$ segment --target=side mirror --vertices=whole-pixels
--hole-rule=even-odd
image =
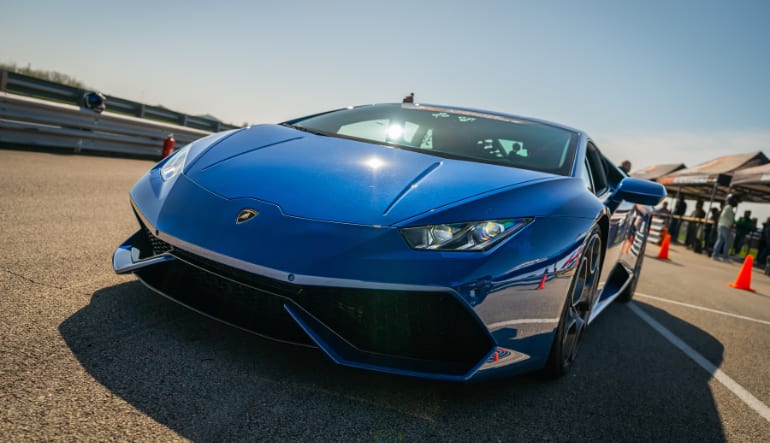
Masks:
[[[666,197],[667,193],[664,187],[657,183],[644,179],[630,177],[626,177],[620,183],[613,193],[611,199],[618,202],[624,200],[632,203],[653,206],[657,205]]]

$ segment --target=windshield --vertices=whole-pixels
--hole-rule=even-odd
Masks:
[[[408,104],[382,104],[340,110],[289,122],[289,126],[326,135],[342,137],[429,153],[446,157],[483,162],[566,175],[570,175],[576,144],[577,136],[574,132],[547,124],[477,112]]]

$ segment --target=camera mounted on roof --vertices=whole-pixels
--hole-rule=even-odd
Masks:
[[[104,95],[98,92],[90,91],[86,91],[81,100],[82,107],[93,111],[99,113],[103,112],[106,108],[106,99]]]

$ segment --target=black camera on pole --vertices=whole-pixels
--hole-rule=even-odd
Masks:
[[[104,95],[98,92],[89,91],[91,92],[85,92],[82,98],[82,106],[85,108],[93,111],[99,113],[103,112],[106,108],[106,99]]]

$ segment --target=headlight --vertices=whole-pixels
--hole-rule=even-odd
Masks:
[[[488,248],[518,231],[531,222],[531,217],[514,219],[448,224],[403,228],[400,231],[407,242],[413,249],[422,250],[457,251],[480,251]]]
[[[160,169],[161,178],[165,181],[167,181],[178,175],[183,170],[189,150],[191,145],[187,145],[173,154]]]

